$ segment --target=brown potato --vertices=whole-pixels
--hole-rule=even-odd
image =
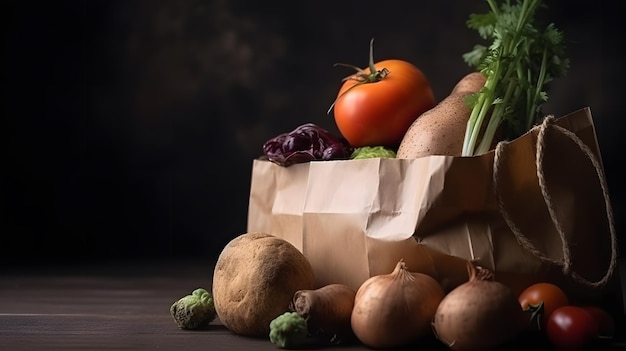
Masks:
[[[221,322],[231,331],[240,335],[255,337],[268,337],[270,330],[269,325],[272,320],[288,310],[295,292],[304,289],[314,289],[314,275],[311,265],[303,254],[289,242],[267,233],[251,232],[239,236],[230,241],[221,252],[216,263],[213,279],[213,295],[216,312]]]
[[[455,86],[450,95],[440,102],[433,108],[425,112],[415,120],[406,133],[397,151],[397,158],[411,159],[431,155],[461,156],[465,132],[471,111],[470,107],[466,104],[465,99],[468,95],[478,92],[485,84],[486,78],[481,72],[473,72],[463,77]]]

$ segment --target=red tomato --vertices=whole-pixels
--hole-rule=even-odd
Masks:
[[[561,288],[554,284],[545,282],[539,282],[528,287],[519,295],[519,301],[523,310],[528,310],[538,314],[539,328],[543,330],[551,313],[558,308],[569,304],[569,300],[566,294]]]
[[[591,342],[598,337],[598,325],[590,313],[581,307],[568,305],[560,307],[553,311],[548,318],[546,326],[546,334],[551,343],[559,350],[583,350]]]
[[[380,80],[373,82],[360,83],[354,79],[347,79],[339,90],[337,98],[334,104],[334,116],[336,124],[340,132],[353,147],[370,146],[380,146],[397,147],[400,143],[413,121],[423,113],[434,107],[435,103],[434,95],[430,84],[421,70],[412,64],[403,60],[391,59],[373,64],[377,72],[385,69],[389,72]],[[369,75],[371,71],[369,67],[362,72]]]
[[[613,317],[604,309],[598,306],[588,305],[590,306],[582,306],[593,317],[596,322],[598,326],[600,336],[610,337],[614,336],[615,330],[615,321]]]

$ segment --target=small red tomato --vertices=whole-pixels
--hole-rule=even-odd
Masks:
[[[539,329],[545,328],[547,320],[552,312],[558,308],[569,304],[569,300],[567,295],[561,288],[554,284],[545,282],[539,282],[528,287],[519,295],[519,301],[523,310],[531,312],[538,315]]]
[[[598,325],[590,313],[583,308],[578,306],[569,305],[560,307],[553,311],[548,318],[546,326],[546,334],[551,343],[559,350],[582,350],[598,337]]]
[[[599,331],[599,335],[602,336],[610,337],[614,336],[615,330],[615,321],[613,317],[604,309],[598,306],[588,305],[590,306],[582,306],[586,311],[590,313],[598,325]]]

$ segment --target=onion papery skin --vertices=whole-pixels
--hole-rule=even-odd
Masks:
[[[351,317],[351,326],[356,337],[365,345],[372,348],[383,349],[405,346],[417,341],[427,335],[432,335],[432,320],[439,304],[445,296],[445,292],[439,283],[433,278],[426,274],[408,271],[402,259],[391,274],[372,276],[362,284],[357,291],[353,311]]]
[[[513,339],[523,331],[528,325],[529,319],[523,311],[517,298],[507,286],[492,279],[492,273],[482,268],[475,268],[473,263],[468,263],[470,280],[460,285],[448,293],[440,303],[433,320],[433,329],[437,338],[452,350],[461,351],[490,350],[496,348]]]

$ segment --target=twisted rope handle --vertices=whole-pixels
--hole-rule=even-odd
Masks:
[[[536,143],[537,153],[535,159],[540,189],[553,223],[561,240],[563,251],[563,261],[555,260],[545,255],[539,250],[532,243],[518,228],[506,210],[498,190],[499,171],[505,148],[509,143],[505,141],[499,142],[495,149],[494,159],[493,180],[498,208],[504,219],[520,244],[534,255],[543,261],[561,266],[564,274],[569,275],[579,283],[592,287],[604,286],[609,280],[614,272],[617,262],[617,243],[612,209],[608,193],[608,186],[600,163],[590,148],[574,133],[567,129],[557,125],[553,116],[546,116],[541,125],[533,127],[539,130]],[[583,277],[576,272],[571,270],[571,261],[570,246],[562,226],[557,217],[552,197],[548,191],[543,169],[543,164],[545,141],[545,134],[548,128],[553,128],[569,138],[577,145],[594,166],[603,193],[609,228],[611,244],[611,259],[606,273],[600,280],[593,282]]]

